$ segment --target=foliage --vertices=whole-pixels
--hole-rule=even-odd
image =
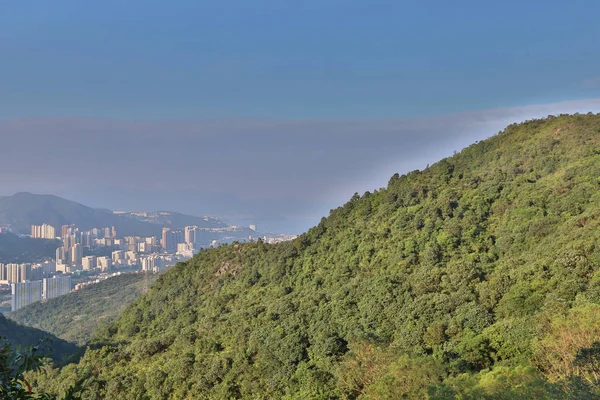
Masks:
[[[60,246],[60,242],[56,240],[42,239],[33,239],[29,237],[20,237],[11,233],[0,233],[0,263],[20,263],[41,262],[48,259],[54,259],[56,248]]]
[[[551,322],[547,333],[535,346],[536,351],[535,360],[540,369],[552,380],[559,380],[574,375],[583,377],[592,384],[597,383],[599,378],[598,361],[600,354],[599,344],[600,338],[600,305],[594,305],[570,309],[567,315],[554,318]]]
[[[40,341],[45,340],[52,343],[53,355],[53,360],[59,363],[68,361],[74,355],[79,353],[79,348],[74,344],[58,338],[42,330],[20,325],[15,322],[8,319],[0,313],[0,336],[5,342],[9,343],[13,346],[32,346],[37,345]]]
[[[43,339],[36,345],[30,345],[26,347],[25,351],[21,351],[19,346],[15,349],[5,339],[0,338],[0,398],[8,400],[42,399],[45,400],[58,400],[58,397],[47,393],[39,392],[35,393],[26,376],[27,371],[34,371],[41,372],[47,361],[47,357],[50,352],[49,340]],[[80,381],[77,384],[69,388],[60,399],[65,400],[70,400],[81,399],[80,395],[83,391]]]
[[[99,397],[108,399],[357,398],[454,398],[473,399],[592,398],[598,395],[598,361],[596,328],[589,327],[600,301],[600,114],[551,117],[510,126],[504,131],[426,169],[392,177],[387,188],[356,196],[295,241],[272,245],[262,243],[234,244],[204,251],[160,277],[149,293],[127,308],[118,319],[95,337],[95,344],[78,363],[63,368],[51,379],[39,379],[40,387],[56,393],[79,378],[89,379]],[[568,367],[557,370],[553,365],[562,363]]]

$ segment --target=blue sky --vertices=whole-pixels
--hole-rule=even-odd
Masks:
[[[316,118],[384,118],[434,115],[474,109],[504,107],[594,97],[599,92],[600,84],[587,84],[600,76],[599,28],[600,2],[594,1],[484,1],[340,1],[334,0],[274,1],[51,1],[0,2],[0,88],[5,95],[0,98],[0,118],[48,115],[68,115],[148,119],[235,117]]]
[[[275,1],[58,1],[0,1],[0,138],[5,142],[0,157],[28,159],[30,139],[51,131],[53,139],[46,148],[49,164],[62,171],[73,159],[88,166],[70,165],[73,176],[62,182],[49,171],[15,169],[15,162],[0,166],[0,181],[5,195],[15,191],[50,192],[99,206],[116,208],[155,207],[180,211],[244,216],[248,221],[268,224],[298,217],[305,223],[270,225],[275,229],[302,231],[356,191],[381,187],[392,173],[419,167],[492,134],[514,119],[571,111],[597,111],[600,94],[600,23],[600,1],[578,1],[342,1],[333,0]],[[163,141],[146,139],[172,135],[182,128],[189,136]],[[138,179],[115,178],[124,169],[130,169]],[[130,153],[123,153],[122,136],[129,138]],[[182,202],[186,196],[204,201]],[[62,118],[62,128],[57,128],[56,117]],[[351,164],[359,156],[364,162]]]

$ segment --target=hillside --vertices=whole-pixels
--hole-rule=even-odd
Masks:
[[[41,339],[51,339],[51,354],[54,361],[59,363],[63,360],[68,360],[79,351],[77,346],[64,340],[58,338],[47,332],[37,329],[20,325],[13,321],[7,319],[4,315],[0,314],[0,338],[5,339],[15,347],[20,346],[24,349],[27,345],[35,345],[39,343]]]
[[[23,325],[41,329],[67,341],[83,345],[92,337],[92,333],[100,326],[112,322],[130,304],[141,296],[144,285],[144,274],[124,274],[107,279],[97,284],[87,286],[78,291],[52,299],[43,303],[37,302],[10,314],[10,318]],[[156,275],[148,275],[148,284],[151,285],[156,279]]]
[[[79,364],[67,366],[53,379],[38,378],[38,386],[59,392],[82,376],[99,399],[234,399],[318,399],[343,398],[382,399],[417,398],[447,399],[592,398],[599,395],[600,361],[600,114],[552,117],[509,126],[506,130],[426,169],[392,177],[387,188],[353,198],[295,241],[272,246],[261,243],[235,244],[205,251],[161,276],[149,293],[130,306],[108,329],[101,331]]]
[[[49,259],[54,259],[56,248],[60,246],[60,242],[55,240],[39,239],[32,239],[28,237],[20,237],[11,233],[0,233],[0,263],[13,263],[40,262]]]
[[[40,225],[44,223],[50,224],[60,231],[62,225],[74,224],[85,230],[96,228],[115,226],[119,235],[159,236],[162,227],[157,225],[134,220],[113,214],[110,210],[94,209],[75,202],[51,195],[40,195],[28,193],[18,193],[11,196],[0,197],[0,225],[10,225],[14,232],[27,234],[31,232],[31,225]]]

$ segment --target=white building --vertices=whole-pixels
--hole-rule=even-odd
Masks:
[[[54,227],[50,225],[46,224],[42,224],[44,225],[32,225],[31,230],[31,238],[50,239],[55,239],[56,237],[56,232]]]
[[[143,257],[141,260],[142,271],[153,272],[154,272],[155,268],[157,268],[156,263],[156,257],[152,256],[148,256],[150,257]]]
[[[69,273],[76,269],[73,269],[67,264],[63,263],[62,263],[57,263],[56,266],[56,272]]]
[[[109,271],[112,267],[112,262],[111,258],[107,257],[98,257],[97,260],[97,267],[101,269],[102,273],[103,272]]]
[[[112,251],[112,260],[113,264],[123,264],[125,259],[124,251],[122,250]]]
[[[11,303],[11,311],[16,311],[24,307],[37,301],[42,301],[42,281],[30,281],[32,282],[11,283],[11,292],[12,296]]]
[[[60,247],[56,249],[55,255],[56,257],[55,258],[56,264],[64,264],[66,260],[65,250],[64,247]]]
[[[47,300],[69,293],[71,290],[71,276],[66,276],[64,277],[59,277],[47,278],[43,279],[42,284],[42,296],[43,300]]]
[[[197,242],[197,235],[198,227],[196,226],[186,226],[184,229],[184,240],[186,244],[193,244]]]
[[[81,245],[77,243],[75,243],[71,248],[69,252],[70,252],[70,257],[71,265],[75,267],[80,266],[82,265],[83,251],[83,249]]]
[[[82,258],[82,269],[85,270],[91,270],[96,268],[97,266],[97,260],[96,256],[91,255],[93,256],[87,256]]]

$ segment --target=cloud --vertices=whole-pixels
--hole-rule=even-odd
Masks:
[[[3,194],[24,190],[62,195],[96,206],[126,209],[172,209],[189,213],[227,215],[235,220],[276,221],[295,219],[299,221],[291,230],[306,229],[332,208],[348,199],[352,193],[384,187],[392,173],[422,168],[476,141],[490,137],[510,123],[553,114],[600,111],[600,99],[585,100],[511,108],[483,110],[425,118],[374,120],[219,120],[148,122],[63,117],[0,121],[0,178]]]

